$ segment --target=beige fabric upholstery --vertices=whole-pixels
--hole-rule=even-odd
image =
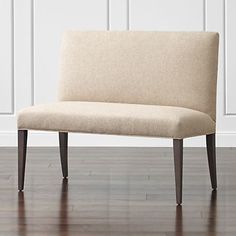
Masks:
[[[216,88],[217,68],[218,46],[218,33],[194,32],[67,32],[64,36],[62,44],[61,77],[59,95],[60,101],[77,101],[110,102],[144,104],[176,106],[184,107],[200,111],[210,115],[215,121],[216,107]]]
[[[178,139],[192,136],[208,134],[215,132],[215,122],[207,114],[197,111],[185,108],[168,106],[146,105],[132,104],[112,103],[78,102],[61,102],[44,105],[33,106],[22,110],[18,116],[18,129],[25,129],[47,130],[62,131],[66,131],[92,133],[129,135],[150,136],[163,137],[178,138]]]
[[[59,102],[46,105],[40,105],[27,108],[21,111],[18,116],[18,129],[26,129],[64,131],[94,133],[166,137],[179,139],[194,136],[215,133],[217,64],[218,56],[218,34],[202,32],[66,32],[62,42],[61,71],[59,94]]]

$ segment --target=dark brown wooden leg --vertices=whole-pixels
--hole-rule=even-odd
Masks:
[[[182,184],[183,166],[183,139],[175,139],[173,140],[174,158],[175,174],[176,192],[176,202],[179,206],[182,202]]]
[[[59,132],[59,137],[60,151],[61,165],[62,169],[62,173],[64,178],[68,177],[68,133],[66,132]]]
[[[28,131],[26,130],[18,130],[18,190],[21,191],[24,189],[24,183],[25,169],[26,159],[27,141],[27,137]]]
[[[212,188],[215,190],[217,189],[217,182],[216,165],[216,160],[215,143],[215,134],[209,134],[211,135],[206,135],[207,152],[208,156],[208,162],[210,175]]]

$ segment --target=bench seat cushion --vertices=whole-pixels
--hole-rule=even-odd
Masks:
[[[21,130],[27,129],[38,130],[44,130],[72,132],[93,133],[103,134],[128,135],[163,137],[174,138],[179,139],[193,136],[210,134],[215,132],[215,123],[210,116],[202,112],[186,108],[169,106],[147,105],[134,104],[116,103],[90,102],[84,102],[76,101],[59,102],[43,105],[38,105],[26,108],[20,111],[18,115],[18,129]]]

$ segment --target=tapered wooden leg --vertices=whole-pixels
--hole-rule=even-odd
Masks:
[[[66,132],[59,132],[59,137],[60,153],[61,165],[62,169],[62,173],[64,178],[68,177],[68,133]]]
[[[215,189],[213,190],[217,189],[217,182],[216,165],[216,160],[215,143],[215,134],[209,134],[211,135],[206,135],[207,152],[208,156],[208,161],[210,176],[212,188]]]
[[[176,193],[176,202],[179,206],[182,202],[182,184],[183,166],[183,139],[174,139],[173,141],[174,157],[175,175]]]
[[[26,130],[18,130],[18,190],[21,191],[24,189],[24,185],[25,169],[26,159],[27,141],[27,137],[28,131]]]

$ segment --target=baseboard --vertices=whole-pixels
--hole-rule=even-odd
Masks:
[[[69,138],[69,146],[107,146],[138,147],[172,147],[172,139],[156,138],[152,138],[136,137],[126,136],[104,135],[84,134],[70,133]],[[28,146],[58,146],[58,134],[55,132],[48,132],[30,131],[28,138]],[[218,147],[236,147],[236,133],[217,133],[217,140],[216,142]],[[17,146],[17,137],[16,132],[0,132],[0,146]],[[200,137],[188,138],[184,140],[184,146],[189,147],[201,147],[205,146],[205,136],[198,136]]]

